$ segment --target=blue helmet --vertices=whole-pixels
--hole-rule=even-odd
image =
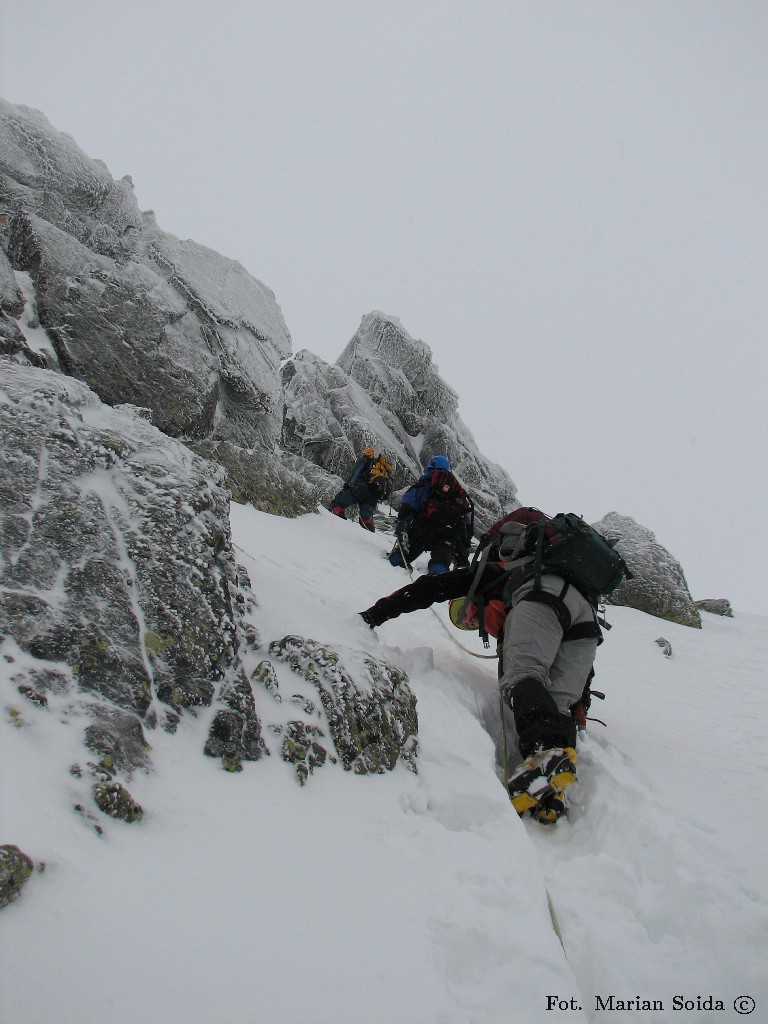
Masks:
[[[449,459],[443,455],[438,455],[432,457],[427,464],[426,469],[427,471],[431,471],[440,469],[450,471],[451,467]]]

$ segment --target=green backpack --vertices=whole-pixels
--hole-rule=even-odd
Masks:
[[[554,573],[572,585],[596,608],[604,597],[614,592],[624,579],[631,579],[632,575],[625,561],[610,542],[575,513],[559,513],[551,519],[535,508],[515,511],[501,520],[481,539],[470,568],[475,570],[472,584],[466,599],[467,609],[473,601],[478,608],[481,636],[487,645],[487,634],[484,627],[484,604],[500,595],[508,603],[519,587],[533,578],[539,590],[542,575]],[[480,582],[489,556],[491,560],[502,562],[505,571],[482,587]],[[520,518],[520,511],[527,513],[527,521]],[[458,613],[459,623],[463,617]]]
[[[610,542],[575,513],[559,513],[551,519],[544,519],[528,528],[534,538],[529,574],[539,581],[543,573],[555,573],[573,585],[594,604],[614,592],[625,579],[631,579],[632,575],[625,561]]]

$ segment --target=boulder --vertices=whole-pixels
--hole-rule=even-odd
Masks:
[[[658,543],[653,532],[626,516],[611,512],[592,526],[608,540],[616,542],[616,549],[621,553],[633,575],[632,580],[626,580],[606,601],[610,604],[632,607],[666,620],[695,628],[701,628],[701,618],[691,596],[682,567],[669,551]]]
[[[34,868],[34,864],[31,858],[13,844],[0,845],[0,910],[19,897],[22,889],[28,880]]]
[[[734,615],[730,600],[723,598],[719,599],[704,599],[695,602],[697,608],[707,612],[725,617],[733,617]]]
[[[140,821],[144,814],[143,809],[134,799],[126,788],[120,783],[99,782],[92,787],[93,797],[95,802],[101,811],[113,818],[130,823]]]
[[[344,769],[359,774],[382,773],[393,769],[400,760],[412,771],[417,771],[418,723],[415,698],[406,673],[383,660],[340,646],[325,645],[309,638],[288,636],[269,645],[270,655],[288,664],[294,672],[316,687],[326,717],[333,744]],[[324,733],[309,728],[301,729],[292,721],[283,748],[283,758],[305,764],[308,771],[324,762],[319,742]],[[314,756],[314,762],[307,762],[308,756]]]

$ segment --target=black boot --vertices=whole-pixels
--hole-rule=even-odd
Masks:
[[[574,747],[576,742],[576,726],[570,714],[561,714],[553,698],[539,679],[528,677],[517,682],[511,690],[511,698],[508,702],[513,714],[516,729],[519,739],[519,750],[524,759],[538,749]]]
[[[519,740],[520,753],[524,759],[510,775],[508,780],[509,794],[514,807],[521,815],[528,811],[543,824],[554,824],[565,811],[565,788],[576,781],[576,727],[571,715],[563,715],[541,681],[532,677],[521,680],[504,696],[512,711]]]

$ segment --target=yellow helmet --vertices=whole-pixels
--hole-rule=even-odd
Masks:
[[[474,608],[470,604],[469,613],[464,621],[458,621],[466,601],[466,597],[459,597],[451,600],[449,604],[449,617],[453,625],[460,629],[467,630],[472,630],[477,628],[477,623],[474,613]]]

